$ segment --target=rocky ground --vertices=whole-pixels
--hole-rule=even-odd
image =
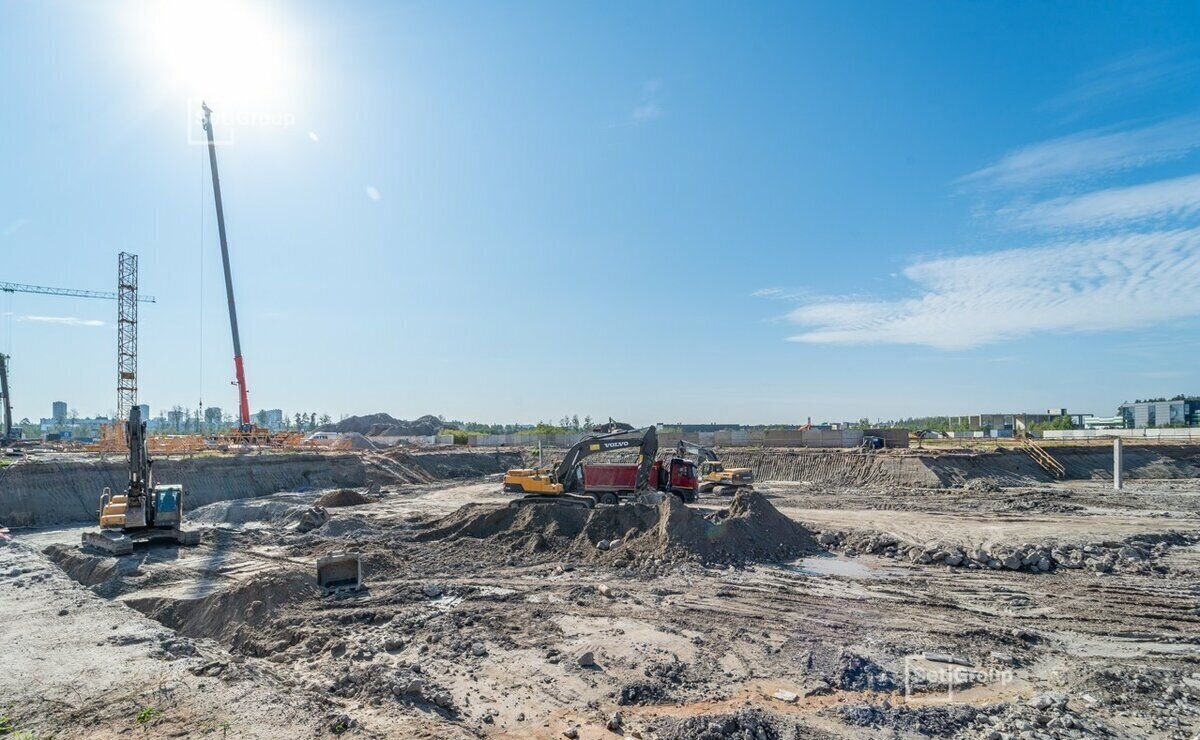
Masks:
[[[208,505],[192,515],[207,530],[200,548],[156,549],[115,561],[78,552],[78,528],[21,533],[0,551],[0,643],[8,664],[0,676],[0,713],[41,737],[183,736],[236,737],[776,738],[943,737],[989,738],[1191,737],[1200,731],[1200,491],[1191,481],[1142,481],[1118,494],[1092,482],[1005,489],[983,482],[957,489],[841,488],[790,483],[760,484],[758,497],[705,497],[691,510],[670,502],[594,512],[510,511],[497,479],[288,494]],[[312,576],[314,558],[340,549],[363,552],[367,590],[351,597],[321,596]]]

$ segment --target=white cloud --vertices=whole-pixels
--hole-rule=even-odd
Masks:
[[[366,196],[372,201],[377,201],[381,200],[381,194],[379,190],[373,186],[369,185],[365,187]]]
[[[77,317],[40,316],[38,315],[27,315],[19,318],[20,321],[41,322],[72,326],[93,327],[98,327],[106,325],[104,321],[93,319],[84,319]]]
[[[994,164],[963,177],[958,182],[1007,187],[1028,185],[1121,171],[1181,157],[1200,146],[1200,119],[1191,116],[1178,118],[1139,128],[1121,130],[1095,129],[1027,146],[1007,154]]]
[[[772,297],[777,296],[783,293],[783,289],[776,287],[769,287],[765,288],[761,288],[756,290],[751,293],[751,297]]]
[[[2,232],[4,236],[10,236],[14,234],[29,223],[28,218],[20,217],[11,222],[4,228]]]
[[[1192,54],[1175,50],[1144,49],[1124,56],[1080,75],[1075,86],[1071,89],[1048,102],[1047,108],[1071,108],[1143,94],[1164,83],[1183,83],[1194,77],[1200,66]]]
[[[839,344],[913,344],[951,350],[971,348],[1041,332],[1093,331],[1127,329],[1200,314],[1200,229],[1122,235],[1029,248],[1003,250],[984,255],[943,258],[916,263],[902,272],[919,290],[916,297],[893,300],[834,299],[809,303],[789,312],[784,319],[803,328],[791,341]]]
[[[663,113],[661,108],[656,102],[650,101],[637,106],[631,113],[632,120],[636,122],[643,122],[653,120],[661,117]]]
[[[318,134],[312,131],[308,131],[308,136],[313,143],[319,142],[319,138]]]
[[[1200,214],[1200,175],[1192,175],[1134,186],[1111,188],[1077,196],[1065,196],[1037,203],[1025,208],[1010,208],[1000,213],[1009,216],[1016,225],[1050,228],[1102,228],[1151,220],[1180,220]]]

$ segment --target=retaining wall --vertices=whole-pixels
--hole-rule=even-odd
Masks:
[[[180,483],[185,488],[185,508],[195,508],[215,501],[248,498],[282,491],[367,485],[367,469],[358,455],[279,454],[237,457],[200,457],[188,459],[157,459],[154,464],[154,476],[157,483]],[[111,461],[25,462],[0,469],[0,525],[14,527],[59,525],[95,521],[100,494],[106,486],[117,492],[126,488],[129,469],[122,459]]]
[[[816,484],[856,486],[893,485],[920,487],[957,487],[973,479],[985,479],[1004,486],[1027,486],[1052,482],[1053,478],[1036,464],[1025,452],[1018,450],[1000,450],[992,452],[935,454],[896,454],[835,451],[742,450],[732,448],[719,450],[721,461],[730,467],[750,467],[758,481],[806,481]],[[1124,476],[1129,479],[1172,479],[1200,477],[1200,445],[1147,445],[1140,447],[1126,446],[1124,452]],[[1111,480],[1112,454],[1110,448],[1055,446],[1046,449],[1065,467],[1068,480]]]

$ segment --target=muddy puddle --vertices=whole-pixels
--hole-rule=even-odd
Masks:
[[[832,555],[816,555],[806,557],[785,566],[787,570],[805,575],[827,577],[841,577],[859,580],[879,580],[897,578],[903,574],[900,569],[866,563],[861,560]]]

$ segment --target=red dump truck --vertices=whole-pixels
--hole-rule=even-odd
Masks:
[[[616,504],[621,497],[635,493],[638,464],[585,464],[581,465],[583,472],[583,493],[593,496],[598,502]],[[650,484],[655,490],[672,493],[686,502],[695,501],[698,482],[693,462],[679,458],[674,458],[668,461],[657,460],[653,463],[650,474]]]

